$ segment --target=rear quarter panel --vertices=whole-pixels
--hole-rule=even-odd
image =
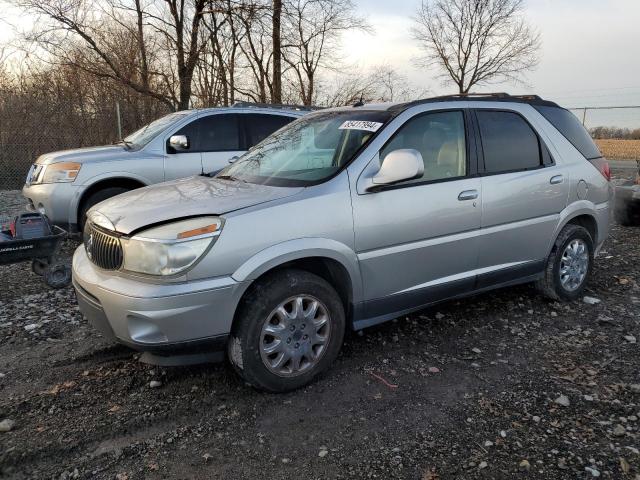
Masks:
[[[569,190],[566,208],[561,213],[559,221],[547,250],[550,251],[560,230],[572,219],[580,215],[591,215],[597,223],[597,233],[594,243],[600,247],[608,235],[609,231],[612,212],[614,191],[611,183],[557,130],[539,113],[532,108],[531,116],[537,118],[537,124],[545,133],[550,142],[549,146],[556,161],[566,165],[568,172]]]

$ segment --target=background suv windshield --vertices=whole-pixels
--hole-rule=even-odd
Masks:
[[[235,178],[249,182],[278,186],[303,186],[322,182],[335,174],[351,160],[359,150],[365,146],[379,129],[391,118],[391,113],[384,111],[335,111],[323,112],[305,116],[273,134],[248,152],[235,163],[218,174],[222,178]]]
[[[140,148],[144,146],[170,125],[183,118],[190,112],[177,112],[169,114],[150,123],[124,138],[125,144],[132,148]]]

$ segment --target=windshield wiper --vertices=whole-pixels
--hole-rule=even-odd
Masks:
[[[133,142],[126,140],[123,139],[121,140],[115,142],[114,141],[112,145],[124,145],[128,148],[130,149],[133,145]]]
[[[230,175],[219,175],[212,178],[218,178],[233,181],[237,181],[245,183],[247,183],[247,181],[243,179]]]

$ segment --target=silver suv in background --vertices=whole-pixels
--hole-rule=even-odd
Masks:
[[[608,235],[612,193],[608,164],[572,113],[536,96],[500,96],[452,96],[400,104],[362,105],[325,110],[307,115],[275,133],[215,176],[185,179],[133,191],[98,204],[89,212],[84,245],[76,250],[73,260],[73,278],[81,311],[105,335],[140,350],[163,354],[225,350],[236,371],[250,384],[269,391],[285,391],[305,385],[332,363],[341,347],[345,329],[362,329],[441,301],[526,282],[534,282],[545,295],[557,300],[574,300],[582,295],[595,257]]]
[[[47,215],[52,223],[72,231],[82,230],[87,210],[98,202],[133,189],[156,183],[219,170],[228,165],[229,160],[240,155],[272,133],[305,113],[309,109],[298,107],[263,106],[247,103],[238,103],[232,107],[189,110],[172,113],[154,121],[128,136],[120,144],[62,151],[45,154],[39,157],[29,171],[22,193],[28,202],[28,208]]]

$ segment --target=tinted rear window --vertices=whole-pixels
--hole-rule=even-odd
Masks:
[[[569,111],[562,108],[549,106],[533,106],[587,159],[592,159],[601,157],[602,155],[586,130],[575,116]]]
[[[484,155],[485,171],[489,173],[495,173],[541,167],[541,159],[539,142],[536,134],[520,115],[511,112],[497,111],[486,111],[478,110],[477,115],[480,131]]]
[[[257,144],[277,130],[296,119],[293,117],[268,114],[247,114],[243,116],[245,122],[247,138],[247,149]]]
[[[215,114],[204,117],[198,118],[199,129],[198,133],[199,137],[199,150],[204,152],[227,151],[236,151],[241,150],[237,115],[219,114]]]

